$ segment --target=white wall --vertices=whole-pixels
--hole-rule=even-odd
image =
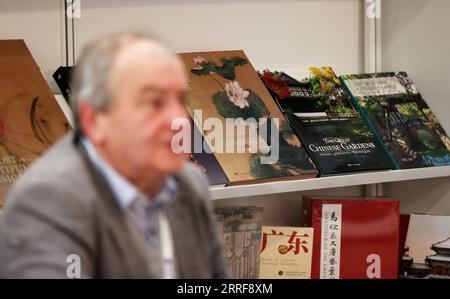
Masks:
[[[416,84],[425,99],[448,133],[450,133],[450,52],[450,40],[449,36],[450,24],[450,1],[446,0],[384,0],[382,7],[382,67],[384,71],[392,71],[403,70],[407,72]]]
[[[229,49],[244,49],[256,68],[281,68],[295,72],[311,65],[333,65],[338,73],[363,71],[363,49],[362,4],[360,0],[81,0],[81,18],[76,21],[76,49],[77,55],[86,42],[103,34],[117,31],[136,30],[153,32],[169,43],[177,52]],[[64,63],[63,15],[62,0],[0,0],[0,38],[24,38],[50,82],[51,75],[58,66]],[[55,85],[51,82],[52,87],[56,90]]]
[[[285,1],[275,0],[202,0],[116,1],[98,0],[85,3],[83,14],[77,25],[77,39],[79,48],[87,41],[102,34],[124,29],[152,31],[170,43],[177,52],[228,49],[243,49],[257,68],[270,67],[294,68],[308,66],[312,64],[323,65],[334,65],[338,71],[361,71],[362,61],[362,18],[360,17],[361,5],[359,0],[296,0]],[[341,28],[345,30],[346,34],[341,33]]]
[[[450,215],[450,177],[440,178],[423,180],[409,181],[387,184],[386,187],[387,194],[392,197],[400,199],[401,203],[401,212],[406,214],[417,213],[424,213],[442,215]]]

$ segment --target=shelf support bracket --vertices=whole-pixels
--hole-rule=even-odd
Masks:
[[[381,197],[385,196],[384,193],[384,184],[382,183],[375,183],[377,184],[373,184],[365,185],[365,189],[364,191],[365,197]]]
[[[364,33],[365,41],[365,73],[371,73],[380,72],[382,64],[381,63],[381,40],[381,6],[382,0],[364,0],[364,21],[365,35]]]

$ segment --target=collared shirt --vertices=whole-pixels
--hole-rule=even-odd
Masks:
[[[121,209],[132,218],[150,246],[159,247],[161,255],[162,269],[163,278],[177,278],[172,235],[169,222],[164,209],[167,204],[174,200],[174,194],[177,189],[177,183],[173,177],[168,177],[157,195],[153,199],[142,192],[121,175],[102,158],[88,139],[83,138],[82,143],[86,150],[89,158],[96,168],[106,180],[118,202]]]

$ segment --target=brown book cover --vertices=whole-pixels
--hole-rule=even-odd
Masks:
[[[40,70],[23,40],[1,40],[0,45],[0,207],[4,204],[5,196],[10,187],[21,173],[34,161],[64,134],[71,129],[68,121],[57,103]]]
[[[317,170],[261,80],[243,51],[230,51],[186,53],[179,54],[187,67],[191,88],[189,98],[189,112],[201,130],[206,141],[213,150],[216,157],[229,180],[231,185],[277,180],[298,179],[308,178],[317,176]],[[274,143],[275,132],[272,136],[272,128],[278,128],[279,145],[278,158],[275,163],[261,163],[261,159],[273,154],[272,150],[268,153],[267,148]],[[245,144],[245,151],[240,151],[235,145]],[[247,126],[245,130],[239,130],[234,124]],[[257,138],[250,138],[250,132],[257,132]],[[219,130],[222,134],[220,138],[214,138]],[[215,119],[207,126],[207,120]]]

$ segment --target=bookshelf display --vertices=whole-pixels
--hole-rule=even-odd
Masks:
[[[323,177],[310,179],[265,183],[254,185],[231,186],[227,187],[223,186],[211,186],[210,189],[212,199],[215,200],[233,198],[274,194],[315,190],[336,188],[375,184],[390,183],[445,177],[450,177],[450,166],[444,166],[442,167],[425,168],[402,170],[396,170],[373,172],[351,174],[328,177]]]
[[[421,36],[433,37],[417,32],[435,32],[434,38],[445,35],[445,27],[426,20],[446,20],[442,6],[450,6],[446,1],[436,1],[426,4],[430,8],[424,11],[422,4],[413,4],[408,0],[381,1],[381,19],[366,13],[370,11],[369,2],[362,0],[330,1],[311,2],[293,1],[279,5],[278,1],[265,1],[260,6],[253,3],[220,1],[196,3],[190,1],[168,5],[156,4],[151,1],[129,1],[121,0],[112,4],[104,1],[83,1],[80,18],[74,20],[75,46],[69,45],[69,57],[76,56],[88,40],[109,32],[147,28],[155,28],[155,33],[164,38],[178,52],[244,48],[256,69],[278,69],[294,75],[312,65],[333,65],[337,74],[364,72],[403,70],[409,73],[446,130],[450,131],[450,107],[445,98],[445,79],[450,75],[439,57],[444,57],[450,47],[447,41],[442,41],[442,45],[430,47],[430,43],[424,43]],[[260,202],[264,205],[279,205],[281,210],[292,202],[286,197],[296,197],[305,192],[316,192],[332,195],[337,192],[352,195],[385,195],[399,198],[402,202],[402,211],[450,213],[450,205],[446,199],[450,198],[450,170],[445,167],[394,171],[371,172],[287,182],[269,183],[231,187],[215,186],[210,187],[212,197],[217,205],[223,206],[239,200],[239,204],[244,205],[248,202]],[[55,92],[57,88],[50,74],[65,63],[64,50],[64,39],[58,28],[63,28],[64,2],[56,3],[33,4],[34,10],[40,12],[39,17],[48,21],[39,23],[35,13],[12,1],[0,12],[2,25],[0,31],[2,38],[24,38]],[[284,49],[273,50],[267,42],[268,36],[275,33],[272,25],[259,22],[264,18],[284,20],[286,26],[276,31],[278,40],[284,40]],[[183,14],[190,25],[181,33],[175,22],[168,17],[174,14]],[[238,15],[233,19],[235,25],[247,29],[237,36],[233,29],[223,25],[233,13]],[[315,32],[302,32],[302,39],[292,39],[293,34],[298,34],[298,28],[303,28],[315,22]],[[278,215],[279,209],[267,210],[269,220],[284,222],[286,216]],[[40,25],[30,27],[14,22],[18,17]],[[415,56],[417,47],[430,63],[425,65]],[[338,37],[331,28],[336,28],[336,23],[345,29]],[[70,114],[67,104],[60,98],[59,102],[66,114]],[[204,11],[220,11],[224,13],[205,16]],[[439,77],[432,81],[434,67]],[[319,14],[322,21],[314,22]],[[42,48],[43,44],[55,46]],[[399,25],[409,23],[407,27]],[[414,198],[419,193],[421,198]],[[131,19],[132,23],[124,22]]]

